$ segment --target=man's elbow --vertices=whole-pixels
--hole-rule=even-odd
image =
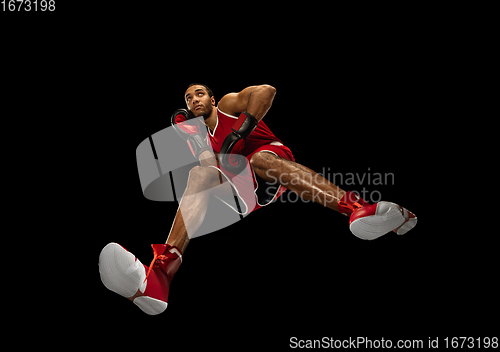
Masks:
[[[273,99],[276,93],[276,88],[270,85],[265,84],[258,87],[261,92],[261,94],[265,95]]]
[[[265,90],[270,94],[275,95],[276,93],[276,88],[270,85],[265,84],[261,86],[261,87]]]

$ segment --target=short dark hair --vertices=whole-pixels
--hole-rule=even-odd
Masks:
[[[203,86],[206,90],[210,97],[213,97],[214,95],[212,91],[207,85],[199,83],[192,83],[187,87],[189,88],[195,85],[199,85]]]

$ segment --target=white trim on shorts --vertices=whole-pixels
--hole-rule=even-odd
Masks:
[[[241,215],[246,215],[250,212],[248,206],[244,200],[239,193],[238,189],[226,174],[222,170],[212,164],[211,167],[219,171],[225,178],[229,183],[234,190],[235,190],[239,200],[243,203],[245,207],[245,212],[241,213],[234,207],[216,195],[214,196],[217,198],[236,212]],[[252,170],[254,179],[257,185],[254,191],[255,202],[261,207],[267,206],[275,200],[282,186],[280,184],[277,189],[272,199],[268,203],[264,204],[260,204],[256,192],[259,186],[258,180],[253,169]],[[282,146],[284,145],[279,142],[275,141],[267,145]],[[279,157],[276,153],[270,150],[265,150],[265,149],[258,152],[266,152],[271,153]]]
[[[234,190],[235,190],[239,200],[245,205],[245,212],[241,213],[235,208],[230,204],[225,201],[216,195],[214,196],[217,198],[236,212],[241,215],[246,215],[250,212],[246,203],[239,193],[238,189],[230,179],[222,170],[217,167],[213,165],[208,166],[219,171],[226,179]]]
[[[273,202],[276,198],[282,186],[280,184],[278,187],[273,197],[268,203],[264,204],[260,204],[256,193],[259,186],[259,183],[257,178],[253,169],[252,169],[257,186],[254,190],[255,198],[256,198],[256,202],[259,206],[263,207],[268,205]],[[279,157],[275,152],[268,150],[262,150],[258,152],[266,152],[271,153]],[[272,145],[283,145],[282,143],[278,142],[273,142],[269,144]],[[275,144],[272,143],[277,143]]]

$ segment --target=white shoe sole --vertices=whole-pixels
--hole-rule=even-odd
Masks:
[[[116,243],[110,243],[102,249],[99,259],[99,270],[101,279],[106,288],[116,293],[133,301],[141,310],[150,315],[154,315],[162,313],[167,307],[167,302],[162,301],[151,297],[142,295],[146,289],[147,281],[145,282],[146,273],[144,265],[132,254]],[[132,299],[133,295],[138,297]]]
[[[403,235],[405,234],[416,226],[417,222],[417,217],[411,212],[406,209],[401,207],[403,211],[403,215],[405,219],[408,219],[402,226],[401,225],[397,231],[398,236],[399,235]],[[410,214],[414,217],[409,218],[409,214]]]
[[[396,230],[398,235],[402,235],[412,229],[416,225],[417,221],[416,217],[408,219],[410,213],[414,217],[414,214],[396,204],[391,202],[382,201],[377,204],[377,208],[374,215],[362,217],[353,221],[350,225],[350,229],[353,234],[361,239],[372,240],[382,236],[389,232]]]

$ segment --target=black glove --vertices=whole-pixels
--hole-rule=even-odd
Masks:
[[[239,173],[246,167],[246,163],[238,158],[232,158],[237,160],[230,160],[230,155],[232,150],[238,141],[242,139],[246,139],[253,131],[257,126],[258,122],[255,117],[246,111],[245,111],[240,114],[238,119],[232,127],[232,132],[227,135],[220,150],[220,164],[228,171],[235,173]]]

